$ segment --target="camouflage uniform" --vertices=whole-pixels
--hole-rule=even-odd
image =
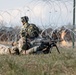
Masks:
[[[24,38],[24,43],[22,48],[23,50],[27,50],[27,48],[28,50],[27,45],[30,46],[30,44],[31,43],[27,42],[28,37],[29,39],[32,38],[37,37],[39,32],[38,26],[37,28],[34,24],[29,24],[28,21],[28,17],[26,16],[24,17],[22,17],[22,22],[25,22],[22,27],[20,32],[21,36],[21,38]]]
[[[25,37],[25,39],[28,34],[28,25],[30,24],[26,23],[22,26],[20,33],[21,35],[21,37]]]
[[[27,46],[28,42],[27,41],[28,34],[28,30],[27,26],[28,28],[28,23],[25,23],[22,27],[20,32],[21,36],[22,39],[23,37],[23,43],[22,50],[27,50],[28,49]]]

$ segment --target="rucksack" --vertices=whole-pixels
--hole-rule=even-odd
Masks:
[[[34,24],[29,24],[28,29],[28,34],[30,38],[34,38],[38,37],[39,33],[39,28]]]

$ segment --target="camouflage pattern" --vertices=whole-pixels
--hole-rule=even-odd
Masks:
[[[37,25],[25,23],[26,24],[22,26],[20,33],[22,37],[26,37],[27,36],[29,38],[34,38],[38,37],[39,31],[38,27],[35,26]]]
[[[27,41],[28,37],[30,39],[37,37],[38,37],[39,31],[38,27],[35,26],[37,25],[31,24],[28,23],[29,18],[26,16],[23,17],[21,17],[21,22],[22,20],[23,25],[20,32],[21,38],[24,38],[23,47],[22,45],[22,50],[27,50],[30,45],[29,41],[28,43]]]
[[[34,38],[38,37],[39,32],[39,28],[34,24],[30,24],[28,27],[28,32],[29,38]]]
[[[27,37],[28,29],[28,25],[30,24],[26,23],[22,26],[20,33],[21,35],[21,37],[25,37],[26,38]]]

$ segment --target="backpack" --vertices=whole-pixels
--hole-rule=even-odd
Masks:
[[[30,38],[34,38],[38,37],[39,33],[39,28],[34,24],[30,24],[28,27],[28,34]]]

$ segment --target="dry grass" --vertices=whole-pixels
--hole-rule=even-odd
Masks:
[[[47,55],[42,54],[38,55],[19,55],[21,56],[14,55],[16,56],[10,55],[0,55],[0,75],[76,75],[76,50],[71,48],[59,48],[59,49],[61,53],[62,54],[58,54],[55,48],[53,49],[51,54],[45,54]]]

